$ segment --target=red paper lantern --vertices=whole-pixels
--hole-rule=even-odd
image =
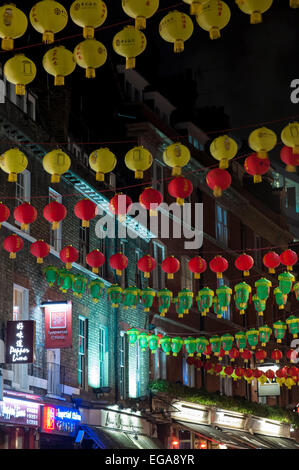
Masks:
[[[84,200],[78,201],[74,207],[74,212],[76,216],[77,217],[82,220],[82,227],[89,227],[89,221],[93,219],[96,215],[96,211],[97,205],[92,201],[86,198]]]
[[[128,266],[128,259],[125,255],[120,252],[113,255],[109,258],[109,263],[112,269],[115,269],[118,276],[120,276],[122,275],[122,271]]]
[[[269,273],[275,273],[275,269],[280,265],[280,257],[276,252],[272,251],[269,251],[263,258],[263,263],[268,269]]]
[[[222,346],[221,345],[220,351],[218,355],[218,359],[221,361],[224,356],[225,358],[225,354],[226,355],[224,350]]]
[[[299,154],[295,154],[293,153],[293,149],[290,147],[285,146],[281,148],[280,156],[281,160],[286,164],[285,168],[287,172],[296,172],[296,167],[299,166]]]
[[[193,191],[193,186],[191,182],[183,176],[179,176],[170,181],[170,182],[168,186],[168,191],[171,196],[175,198],[178,205],[183,205],[184,203],[184,199],[191,195]]]
[[[233,374],[234,370],[235,369],[231,366],[226,366],[228,367],[225,367],[224,371],[226,375],[231,376]]]
[[[255,356],[258,361],[262,363],[263,363],[265,359],[267,356],[267,352],[265,350],[261,349],[257,349],[255,352]]]
[[[231,360],[232,361],[233,361],[239,357],[239,352],[237,348],[233,347],[229,352],[229,356]]]
[[[268,171],[270,167],[270,160],[267,158],[259,158],[255,152],[245,159],[244,166],[246,172],[254,177],[254,183],[260,183],[262,180],[262,175],[268,172]]]
[[[92,272],[97,274],[98,272],[99,274],[99,269],[105,262],[105,258],[104,254],[97,249],[95,249],[86,255],[86,262],[91,268],[92,266]]]
[[[285,367],[284,367],[280,369],[278,369],[275,373],[276,377],[280,378],[284,378],[288,375],[287,374]]]
[[[214,369],[214,373],[218,375],[221,371],[222,371],[223,367],[221,364],[217,363],[216,365],[215,363]]]
[[[194,364],[197,370],[200,370],[203,365],[203,364],[202,360],[198,359],[194,359]]]
[[[217,273],[217,278],[222,278],[222,273],[228,269],[228,264],[227,260],[223,257],[219,255],[217,255],[210,261],[209,266],[211,270],[212,271],[216,273]]]
[[[254,369],[253,372],[253,377],[257,379],[260,378],[263,374],[263,372],[262,371],[258,369]]]
[[[282,352],[280,350],[276,349],[274,349],[271,353],[271,357],[276,363],[280,363],[279,362],[282,357]]]
[[[7,221],[9,217],[10,213],[10,211],[8,207],[5,204],[1,203],[0,204],[0,229],[2,223]]]
[[[209,188],[213,190],[213,193],[214,197],[220,197],[222,194],[222,192],[230,187],[232,179],[230,173],[226,170],[218,168],[216,168],[209,171],[206,177],[206,181]]]
[[[245,377],[249,379],[253,377],[253,370],[250,368],[246,369],[245,368],[244,377]]]
[[[23,246],[23,242],[22,238],[15,234],[12,234],[4,239],[3,244],[4,249],[10,253],[10,259],[15,259],[16,257],[16,253],[21,250]]]
[[[287,270],[290,271],[292,271],[292,266],[296,264],[298,260],[298,258],[297,254],[293,250],[287,249],[280,255],[280,261],[283,265],[287,266]]]
[[[43,216],[48,222],[52,223],[52,230],[55,230],[59,228],[59,223],[63,220],[64,220],[67,214],[67,210],[65,206],[57,201],[53,201],[44,207],[43,212]]]
[[[286,356],[289,362],[293,363],[297,359],[298,355],[297,351],[294,349],[289,349],[286,354]]]
[[[208,360],[212,354],[212,349],[210,344],[207,344],[206,348],[205,349],[203,354],[205,355]]]
[[[265,376],[271,381],[275,378],[275,374],[273,370],[270,369],[266,371]]]
[[[298,369],[296,366],[291,366],[293,367],[287,367],[287,374],[295,380],[297,381],[298,379],[299,370]]]
[[[191,258],[188,264],[189,270],[194,273],[194,278],[196,279],[200,279],[200,274],[201,274],[206,271],[207,267],[207,264],[205,260],[199,256],[197,256],[192,258]]]
[[[29,225],[35,221],[37,217],[37,211],[30,203],[26,202],[23,203],[14,209],[14,216],[15,220],[21,223],[21,230],[27,230]]]
[[[65,247],[60,251],[60,260],[66,264],[66,269],[71,269],[72,265],[72,263],[77,261],[79,255],[78,250],[71,245],[69,245]]]
[[[167,277],[168,279],[172,279],[174,278],[174,274],[179,271],[180,267],[180,263],[178,259],[173,256],[169,256],[162,261],[161,267],[163,271],[167,273]]]
[[[235,375],[240,378],[244,376],[245,370],[246,369],[242,367],[239,367],[235,368]]]
[[[151,277],[150,276],[150,273],[155,269],[156,265],[156,260],[152,257],[149,255],[145,255],[138,260],[137,265],[138,269],[144,273],[144,277],[147,278]]]
[[[125,219],[126,214],[130,211],[131,208],[133,203],[131,198],[128,196],[121,193],[117,194],[110,200],[109,205],[109,209],[113,214],[118,215],[121,221]]]
[[[43,258],[44,258],[48,255],[50,251],[50,247],[46,242],[42,240],[39,240],[31,244],[30,249],[31,254],[37,258],[37,262],[38,264],[42,264],[43,262]]]
[[[250,360],[252,356],[252,352],[248,349],[244,349],[240,354],[241,354],[241,356],[245,363],[246,363]]]
[[[150,216],[156,216],[157,214],[157,209],[159,206],[163,201],[163,197],[161,193],[157,190],[156,190],[151,187],[146,189],[140,194],[139,201],[141,205],[141,206],[149,211]]]
[[[254,261],[252,257],[251,256],[246,254],[241,254],[243,255],[238,256],[236,260],[235,261],[235,266],[238,270],[243,271],[243,275],[245,276],[249,276],[249,271],[253,266],[254,265]]]

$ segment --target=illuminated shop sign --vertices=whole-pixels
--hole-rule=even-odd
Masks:
[[[60,407],[48,406],[44,406],[43,411],[43,416],[42,431],[51,433],[66,434],[71,434],[75,432],[77,427],[82,421],[82,416],[77,410],[68,408]]]
[[[0,422],[3,423],[14,424],[26,426],[31,427],[40,427],[40,405],[38,404],[21,400],[4,397],[2,402],[0,402]]]
[[[214,423],[229,427],[229,428],[242,429],[244,428],[245,421],[245,417],[243,416],[237,416],[220,411],[216,413],[216,417],[215,418]]]
[[[179,420],[188,421],[195,423],[208,424],[209,422],[209,411],[198,406],[192,406],[192,404],[184,402],[176,402],[174,406],[175,406],[175,411],[172,411],[172,417]]]
[[[5,362],[9,364],[26,364],[34,362],[34,350],[35,328],[35,321],[7,321],[6,338],[6,358]]]
[[[53,303],[45,306],[45,349],[53,349],[72,348],[72,305],[70,301],[68,304],[58,304]]]

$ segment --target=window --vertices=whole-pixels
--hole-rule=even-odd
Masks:
[[[192,274],[188,267],[188,262],[189,264],[190,259],[186,257],[182,257],[181,260],[181,287],[182,289],[186,288],[192,290],[193,290],[193,285]]]
[[[166,380],[167,378],[166,356],[165,352],[160,349],[162,348],[158,348],[156,352],[154,362],[155,360],[154,367],[154,380],[159,379]]]
[[[104,386],[105,384],[105,334],[105,329],[101,327],[100,326],[99,333],[99,370],[100,378],[99,383],[100,387]]]
[[[191,432],[190,432],[186,430],[179,429],[179,448],[182,449],[191,449]]]
[[[14,283],[13,288],[13,321],[24,320],[29,320],[29,293],[28,289]],[[13,374],[13,386],[24,391],[29,390],[28,379],[28,364],[16,364],[12,366]]]
[[[183,358],[183,384],[192,388],[193,387],[195,387],[195,370],[194,365],[190,365],[187,363],[187,359],[184,355]]]
[[[84,389],[86,385],[86,363],[87,341],[87,319],[83,317],[79,316],[79,341],[78,364],[78,381],[79,387]]]
[[[82,221],[79,221],[80,225],[79,230],[79,262],[82,266],[86,267],[86,256],[89,252],[89,227],[82,227],[81,222]]]
[[[162,164],[155,160],[154,162],[153,169],[153,188],[161,192],[161,193],[164,197],[164,191],[163,172],[163,168]]]
[[[53,231],[50,225],[50,230],[49,243],[54,249],[54,250],[58,252],[61,250],[62,244],[62,225],[63,221],[62,220],[59,224],[59,228]],[[56,201],[60,203],[62,202],[62,196],[54,190],[51,188],[49,188],[49,203],[53,201]]]
[[[221,206],[217,204],[216,205],[215,211],[216,215],[216,239],[221,242],[224,246],[228,246],[228,232],[227,215],[227,211]]]
[[[36,119],[36,98],[29,93],[27,95],[27,113],[30,119],[32,119],[34,122]]]
[[[156,242],[153,242],[153,256],[156,261],[157,265],[155,270],[153,272],[153,280],[154,288],[156,289],[160,289],[164,288],[165,284],[165,274],[161,267],[162,261],[164,260],[165,256],[165,247]]]
[[[222,318],[229,320],[231,320],[231,307],[232,301],[231,301],[226,311],[222,313]],[[220,287],[224,285],[228,287],[229,287],[229,280],[224,275],[223,278],[218,279],[218,287]]]
[[[120,399],[125,399],[126,397],[126,392],[125,373],[125,369],[126,363],[125,359],[126,353],[126,340],[125,333],[121,331],[120,336],[120,376],[119,380],[120,384],[119,391],[120,389]]]
[[[31,188],[30,190],[31,176],[30,171],[26,170],[23,171],[23,172],[18,175],[18,178],[16,184],[16,207],[24,202],[30,202],[30,198]]]
[[[227,376],[226,377],[220,376],[220,394],[222,395],[231,396],[233,395],[232,390],[232,378]],[[230,363],[229,358],[225,356],[223,365],[227,367]]]

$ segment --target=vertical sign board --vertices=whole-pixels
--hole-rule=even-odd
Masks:
[[[53,349],[72,348],[72,303],[68,301],[68,304],[50,304],[45,306],[45,349]]]
[[[26,364],[34,362],[35,336],[35,321],[28,320],[24,321],[7,321],[6,338],[6,353],[5,362],[8,364]]]

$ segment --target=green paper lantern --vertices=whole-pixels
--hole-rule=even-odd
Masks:
[[[252,298],[254,305],[255,309],[259,316],[263,316],[263,313],[266,309],[266,301],[262,300],[260,300],[256,293]]]
[[[72,283],[72,287],[73,295],[79,298],[82,298],[82,294],[85,292],[87,284],[88,284],[88,279],[81,275],[77,275],[79,276],[73,276]]]
[[[272,334],[272,330],[268,325],[264,325],[260,327],[259,328],[259,338],[262,346],[267,346],[265,345],[269,342],[271,334]]]
[[[56,282],[58,269],[54,266],[48,266],[42,269],[45,275],[47,283],[48,283],[50,287],[53,286],[55,282]]]
[[[223,285],[223,286],[217,288],[216,291],[218,302],[221,308],[222,313],[223,312],[227,311],[228,308],[230,304],[231,299],[232,289],[227,286]]]
[[[182,289],[178,294],[178,298],[179,304],[182,309],[184,314],[188,314],[193,302],[193,292],[186,288],[184,289]]]
[[[299,302],[299,282],[298,282],[294,285],[293,289],[295,293],[296,298]]]
[[[140,333],[138,329],[134,328],[132,328],[127,331],[127,332],[129,344],[135,344],[137,340]]]
[[[241,331],[235,334],[235,340],[238,348],[240,352],[243,352],[247,345],[247,340],[246,333]]]
[[[279,283],[279,287],[282,293],[282,294],[287,295],[291,292],[292,288],[292,285],[295,280],[295,276],[288,271],[281,273],[278,277]]]
[[[218,318],[222,318],[222,311],[223,313],[221,306],[218,301],[218,297],[216,295],[213,300],[213,310],[217,317]]]
[[[184,343],[183,339],[179,337],[176,337],[172,338],[171,346],[172,352],[174,357],[178,356],[177,355],[181,350],[182,346]]]
[[[277,341],[277,343],[281,343],[285,336],[287,327],[287,325],[281,320],[274,323],[273,324],[274,335]]]
[[[123,291],[122,305],[123,305],[126,310],[130,307],[134,307],[135,309],[139,300],[139,296],[140,290],[135,286],[131,286],[126,288]]]
[[[89,290],[90,290],[90,294],[94,303],[97,303],[102,296],[103,298],[104,288],[104,282],[98,279],[91,281],[88,286]]]
[[[171,345],[172,341],[170,337],[165,336],[160,339],[160,346],[164,353],[168,356],[170,353],[172,349]]]
[[[198,356],[200,357],[204,352],[206,348],[209,343],[209,340],[205,337],[198,337],[200,338],[196,338],[195,342],[197,355]]]
[[[141,303],[144,308],[145,313],[146,312],[150,311],[150,308],[153,306],[154,298],[156,294],[155,290],[149,287],[145,288],[140,291],[140,295]]]
[[[207,314],[213,303],[214,291],[209,288],[210,287],[206,287],[198,291],[198,296],[196,297],[198,308],[201,313],[202,316],[206,316],[206,312]]]
[[[189,337],[185,339],[184,342],[186,349],[187,352],[189,357],[193,356],[195,352],[196,348],[196,342],[195,338]]]
[[[150,349],[152,354],[153,354],[157,351],[159,342],[159,337],[156,335],[148,335],[148,343],[149,349]]]
[[[230,333],[229,335],[228,333],[221,336],[221,343],[222,347],[225,352],[226,355],[228,355],[230,350],[232,349],[233,345],[234,338]]]
[[[248,343],[251,347],[253,349],[255,349],[258,343],[259,337],[259,331],[253,328],[251,328],[246,332],[246,336]]]
[[[146,350],[148,346],[148,334],[144,332],[140,332],[138,338],[139,345],[141,349],[141,351],[146,351]]]
[[[107,288],[107,293],[108,299],[111,303],[112,301],[112,307],[115,308],[119,307],[119,306],[121,302],[122,293],[122,289],[119,285],[115,284],[114,284]]]
[[[293,336],[293,338],[297,338],[298,337],[299,329],[299,318],[293,315],[290,315],[286,320],[286,324],[288,325],[290,334],[294,335]]]
[[[279,309],[284,309],[285,306],[287,302],[287,295],[282,293],[279,287],[278,287],[274,289],[274,295],[276,303]]]
[[[173,298],[173,293],[169,290],[165,288],[163,289],[161,289],[157,294],[158,299],[159,303],[159,308],[160,316],[164,317],[168,310],[171,304],[172,296]]]
[[[256,294],[259,300],[263,301],[267,301],[267,300],[269,297],[270,293],[270,289],[272,285],[271,281],[265,278],[261,278],[255,282],[256,292]]]
[[[65,293],[71,288],[73,279],[73,275],[68,271],[63,269],[57,271],[58,276],[57,279],[57,284],[62,292]]]
[[[251,291],[251,286],[249,285],[245,282],[242,282],[234,286],[235,294],[235,300],[236,306],[239,311],[240,314],[243,315],[247,306],[249,299],[249,298]]]
[[[178,314],[178,318],[183,318],[185,310],[184,307],[184,305],[180,303],[178,298],[177,296],[174,300],[173,298],[173,303],[175,304],[176,310]]]
[[[221,344],[221,340],[220,336],[216,335],[210,337],[210,343],[212,351],[216,357],[217,356],[218,356],[220,352]]]

